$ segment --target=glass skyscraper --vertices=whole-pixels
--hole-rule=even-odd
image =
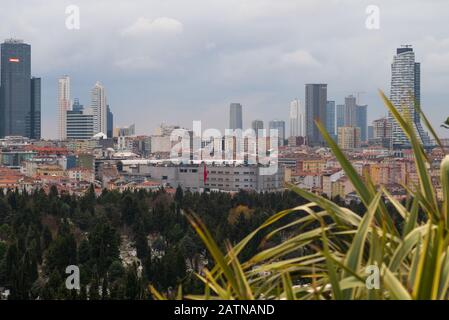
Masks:
[[[341,105],[337,105],[336,110],[336,125],[338,131],[338,128],[346,126],[345,125],[345,105],[339,104]]]
[[[324,139],[314,121],[319,121],[325,126],[327,122],[326,119],[327,91],[327,84],[306,84],[305,90],[306,122],[306,127],[307,143],[310,145],[324,145]]]
[[[360,138],[362,142],[366,142],[368,140],[367,135],[367,105],[357,105],[356,110],[356,127],[360,127]]]
[[[25,43],[21,40],[10,39],[2,43],[0,48],[1,52],[0,94],[0,136],[22,136],[32,138],[40,138],[40,114],[41,104],[40,100],[41,82],[39,78],[35,78],[31,79],[31,46]]]

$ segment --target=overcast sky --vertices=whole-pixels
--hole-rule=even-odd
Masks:
[[[67,73],[72,79],[72,98],[78,97],[86,107],[90,104],[90,89],[98,79],[106,87],[108,101],[114,114],[116,125],[136,124],[137,134],[150,134],[160,122],[192,127],[192,120],[203,120],[203,128],[213,127],[222,130],[228,122],[229,102],[239,102],[243,104],[244,125],[249,126],[252,119],[288,119],[289,102],[296,97],[304,102],[304,83],[328,83],[328,99],[342,104],[345,95],[361,91],[360,102],[367,104],[369,121],[385,114],[386,110],[377,95],[377,89],[389,90],[390,64],[396,48],[402,44],[412,44],[422,68],[422,105],[433,124],[438,127],[449,114],[449,0],[385,0],[379,1],[347,0],[56,0],[18,0],[0,2],[0,40],[12,37],[23,39],[32,46],[32,74],[43,78],[43,137],[56,138],[57,78]],[[373,4],[380,8],[380,30],[366,29],[366,7]],[[66,29],[66,8],[70,5],[77,5],[80,10],[80,30]],[[442,136],[449,136],[449,132],[439,129]]]

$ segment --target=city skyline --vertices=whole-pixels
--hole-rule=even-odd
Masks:
[[[23,16],[25,22],[19,23],[0,13],[0,39],[13,37],[23,39],[33,46],[33,71],[42,77],[43,138],[57,138],[57,118],[54,111],[57,100],[57,80],[61,74],[69,74],[73,79],[73,91],[86,93],[78,97],[85,103],[90,100],[87,93],[95,80],[100,80],[108,90],[108,99],[120,126],[135,121],[139,134],[149,134],[163,120],[186,127],[194,120],[201,120],[209,127],[225,128],[224,120],[230,102],[238,101],[247,108],[243,127],[249,127],[252,119],[268,120],[279,118],[288,121],[288,103],[296,97],[304,101],[303,84],[312,82],[327,83],[329,87],[328,97],[338,104],[349,94],[362,91],[361,103],[369,106],[368,123],[387,114],[377,94],[377,88],[389,91],[390,66],[394,49],[405,43],[414,45],[418,61],[422,61],[422,103],[432,123],[443,137],[448,135],[447,130],[440,129],[440,111],[446,108],[448,79],[446,58],[449,51],[449,43],[443,29],[437,26],[445,21],[444,12],[448,5],[438,0],[417,6],[415,1],[411,2],[407,15],[398,15],[401,5],[383,1],[379,2],[382,20],[380,30],[368,30],[365,26],[367,2],[345,1],[331,1],[325,6],[308,1],[298,4],[293,1],[278,3],[274,1],[208,4],[196,0],[211,17],[203,21],[211,26],[210,31],[198,32],[199,25],[194,22],[197,14],[181,5],[170,5],[170,9],[151,1],[118,10],[122,1],[115,1],[116,6],[101,2],[93,5],[80,0],[81,24],[80,30],[66,30],[65,25],[65,4],[42,4],[43,14],[31,19],[35,13],[29,8],[14,3],[6,4],[4,12]],[[333,31],[333,39],[327,38],[324,32],[312,30],[307,33],[284,31],[300,30],[311,21],[306,19],[312,11],[326,22],[321,29]],[[115,42],[123,44],[128,52],[116,47]],[[326,46],[326,50],[316,42],[316,36]],[[423,21],[429,21],[430,27],[421,28]],[[108,40],[98,41],[106,32]],[[353,48],[350,53],[345,49],[349,46]],[[268,18],[270,30],[264,22]],[[171,121],[173,114],[180,115]],[[343,25],[340,20],[349,21]],[[245,29],[243,34],[236,31]],[[95,14],[104,11],[104,15]]]

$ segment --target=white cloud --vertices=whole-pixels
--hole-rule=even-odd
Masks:
[[[130,26],[124,29],[121,34],[124,36],[136,36],[152,34],[168,34],[177,35],[182,33],[184,28],[182,23],[176,19],[165,17],[160,17],[153,20],[141,17],[140,17]]]

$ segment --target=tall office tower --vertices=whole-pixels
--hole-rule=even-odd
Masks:
[[[290,104],[290,137],[299,137],[299,136],[303,137],[306,135],[305,128],[305,107],[300,103],[299,99],[294,99]]]
[[[331,136],[335,136],[336,111],[335,101],[327,101],[326,110],[326,129]]]
[[[339,127],[344,127],[345,125],[345,105],[337,105],[336,110],[336,125],[337,131]]]
[[[306,129],[307,143],[312,146],[317,145],[324,145],[324,140],[318,128],[315,123],[315,121],[320,121],[324,126],[327,123],[326,118],[327,90],[327,84],[306,84],[305,88],[306,122]]]
[[[338,144],[341,148],[346,150],[349,149],[359,148],[360,146],[360,128],[352,126],[348,126],[350,127],[342,127],[338,128]]]
[[[100,132],[106,135],[107,131],[107,107],[105,91],[104,87],[97,81],[91,92],[91,106],[94,117],[94,130],[95,134]]]
[[[414,100],[420,106],[420,63],[415,62],[415,54],[411,46],[406,45],[397,49],[396,54],[393,59],[391,67],[391,79],[390,100],[407,121],[411,123],[421,143],[426,146],[430,144],[430,139],[428,135],[424,130],[421,124],[420,115],[415,108]],[[407,137],[390,113],[389,120],[392,124],[392,139],[391,143],[393,148],[400,148],[409,145]]]
[[[41,137],[41,79],[34,77],[31,80],[31,102],[30,119],[29,123],[30,123],[30,131],[29,138],[39,140]]]
[[[348,95],[350,96],[345,97],[345,111],[344,122],[346,127],[354,126],[355,127],[357,122],[356,119],[356,107],[357,109],[356,98],[352,95]]]
[[[107,105],[107,136],[108,138],[112,138],[113,136],[113,114],[110,109],[109,105]]]
[[[356,127],[359,127],[361,131],[361,137],[360,137],[362,142],[366,142],[367,140],[367,105],[357,105],[356,110]]]
[[[271,133],[271,130],[277,130],[278,132],[279,147],[280,146],[284,146],[285,144],[285,121],[281,120],[273,120],[269,122],[269,129]]]
[[[242,120],[242,105],[239,103],[231,103],[230,106],[230,121],[229,128],[234,130],[237,129],[243,129]]]
[[[262,120],[253,120],[251,124],[251,128],[255,131],[256,136],[258,136],[258,131],[264,129],[264,124]]]
[[[1,51],[0,98],[0,137],[15,135],[18,136],[30,137],[36,134],[31,132],[31,128],[36,127],[36,123],[32,124],[31,121],[40,121],[40,116],[37,118],[35,113],[32,114],[32,99],[31,95],[34,94],[34,112],[40,110],[40,102],[36,101],[41,95],[36,90],[40,88],[39,81],[31,81],[31,45],[24,43],[22,40],[10,39],[1,44]],[[31,87],[33,82],[34,88]]]
[[[58,79],[58,134],[59,140],[66,140],[67,136],[66,137],[67,129],[66,125],[67,119],[67,111],[71,110],[70,91],[70,78],[66,75]]]
[[[91,109],[85,110],[77,108],[76,110],[66,110],[66,139],[71,140],[87,140],[92,138],[94,134],[94,117],[92,113],[91,114]]]

